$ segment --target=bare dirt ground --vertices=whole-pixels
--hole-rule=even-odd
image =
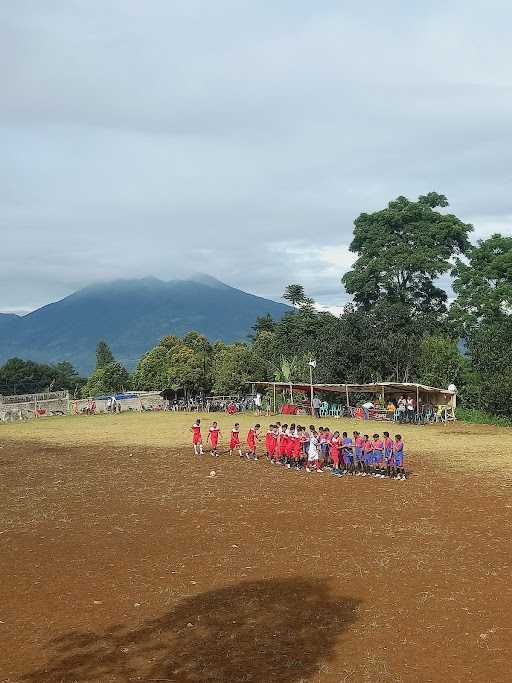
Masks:
[[[193,457],[189,448],[96,444],[59,446],[23,441],[5,441],[0,452],[0,682],[13,683],[196,681],[278,683],[476,681],[491,683],[512,680],[510,641],[512,631],[511,481],[476,469],[463,472],[413,451],[407,460],[414,473],[406,482],[299,473],[260,462]]]

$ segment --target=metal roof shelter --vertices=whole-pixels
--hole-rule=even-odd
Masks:
[[[276,382],[251,382],[252,388],[259,387],[273,388],[274,394],[274,409],[276,404],[274,392],[278,389],[289,389],[293,398],[293,391],[332,393],[344,395],[346,404],[350,406],[350,394],[359,394],[363,393],[378,394],[384,398],[393,398],[405,394],[414,394],[417,401],[428,402],[434,405],[445,405],[455,411],[456,403],[456,392],[416,383],[385,382],[362,384],[315,384]]]

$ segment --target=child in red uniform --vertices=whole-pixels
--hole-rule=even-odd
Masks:
[[[393,442],[388,431],[383,431],[384,441],[384,460],[386,468],[386,473],[388,477],[391,477],[391,469],[393,466],[394,461],[393,458]]]
[[[197,419],[191,428],[193,434],[192,441],[193,446],[195,455],[203,455],[203,450],[202,437],[200,423],[200,419]]]
[[[256,453],[256,445],[258,438],[258,432],[260,428],[260,423],[253,426],[255,427],[251,427],[247,435],[247,444],[248,450],[246,455],[247,459],[251,459],[258,460]]]
[[[341,472],[339,466],[339,452],[341,441],[340,436],[338,431],[335,431],[332,436],[330,443],[330,457],[333,464],[332,474],[336,476],[341,476]]]
[[[302,427],[298,425],[295,432],[292,436],[292,443],[291,456],[292,462],[289,464],[294,466],[298,470],[299,468],[302,449]]]
[[[220,433],[220,428],[215,420],[210,427],[208,433],[208,439],[211,445],[211,455],[218,458],[218,454],[217,450]]]
[[[287,436],[286,459],[286,464],[290,469],[291,465],[292,456],[293,454],[294,442],[296,434],[296,427],[295,423],[292,423],[288,431]]]
[[[230,456],[236,448],[238,450],[239,456],[242,457],[242,452],[240,442],[240,430],[239,423],[235,423],[235,424],[231,431],[230,443],[229,448],[230,446]]]
[[[269,426],[265,435],[265,448],[266,452],[265,454],[267,458],[270,458],[270,454],[271,446],[272,435],[273,425],[269,425]]]
[[[370,439],[368,435],[365,434],[363,437],[364,442],[363,445],[363,476],[369,476],[372,474],[373,452],[373,443]]]
[[[279,459],[276,461],[280,464],[284,464],[286,458],[286,454],[288,445],[288,424],[282,424],[281,431],[279,439]]]
[[[278,429],[277,425],[271,425],[271,432],[269,436],[268,451],[270,459],[273,465],[275,463],[275,459],[277,446],[279,435]]]
[[[381,439],[379,434],[373,434],[374,448],[374,456],[375,476],[379,478],[384,478],[385,476],[383,470],[384,446],[384,441]]]

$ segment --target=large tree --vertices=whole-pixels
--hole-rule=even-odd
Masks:
[[[115,361],[103,367],[95,369],[88,379],[82,390],[83,397],[104,395],[105,394],[113,394],[130,388],[130,376],[126,369],[118,362]]]
[[[73,366],[67,362],[62,362],[51,365],[38,363],[17,358],[11,358],[0,369],[0,394],[24,394],[44,392],[49,390],[53,391],[68,390],[72,392],[81,387],[85,381],[77,373]]]
[[[466,334],[477,325],[498,322],[512,314],[512,237],[505,237],[499,234],[494,234],[487,239],[478,241],[477,245],[470,249],[467,262],[458,258],[453,270],[454,280],[453,287],[457,297],[451,308],[452,315],[461,325]]]
[[[305,299],[305,295],[304,288],[301,284],[289,284],[286,288],[283,294],[283,298],[291,303],[295,307],[299,306]]]
[[[364,310],[369,310],[384,300],[391,303],[399,303],[407,307],[413,315],[438,316],[446,311],[447,294],[434,283],[437,278],[450,271],[453,257],[467,252],[469,246],[468,235],[472,229],[472,225],[464,223],[454,215],[440,212],[434,209],[448,207],[446,196],[432,192],[413,202],[402,196],[389,203],[387,208],[370,214],[364,212],[355,220],[354,237],[349,250],[359,255],[352,269],[343,276],[342,280],[348,293],[353,295],[355,304]]]
[[[96,369],[103,368],[109,364],[114,362],[115,360],[111,350],[109,346],[104,340],[99,341],[96,347]]]

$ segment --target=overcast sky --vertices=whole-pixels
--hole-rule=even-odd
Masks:
[[[432,190],[447,194],[453,212],[476,225],[474,239],[496,231],[509,232],[512,224],[512,3],[508,0],[425,1],[343,0],[0,0],[0,193],[2,244],[0,251],[0,312],[30,310],[96,280],[153,275],[169,280],[188,269],[205,272],[246,290],[278,300],[286,283],[298,281],[323,305],[339,305],[346,297],[339,280],[353,259],[348,251],[354,218],[362,211],[376,210],[401,193],[412,198]]]

